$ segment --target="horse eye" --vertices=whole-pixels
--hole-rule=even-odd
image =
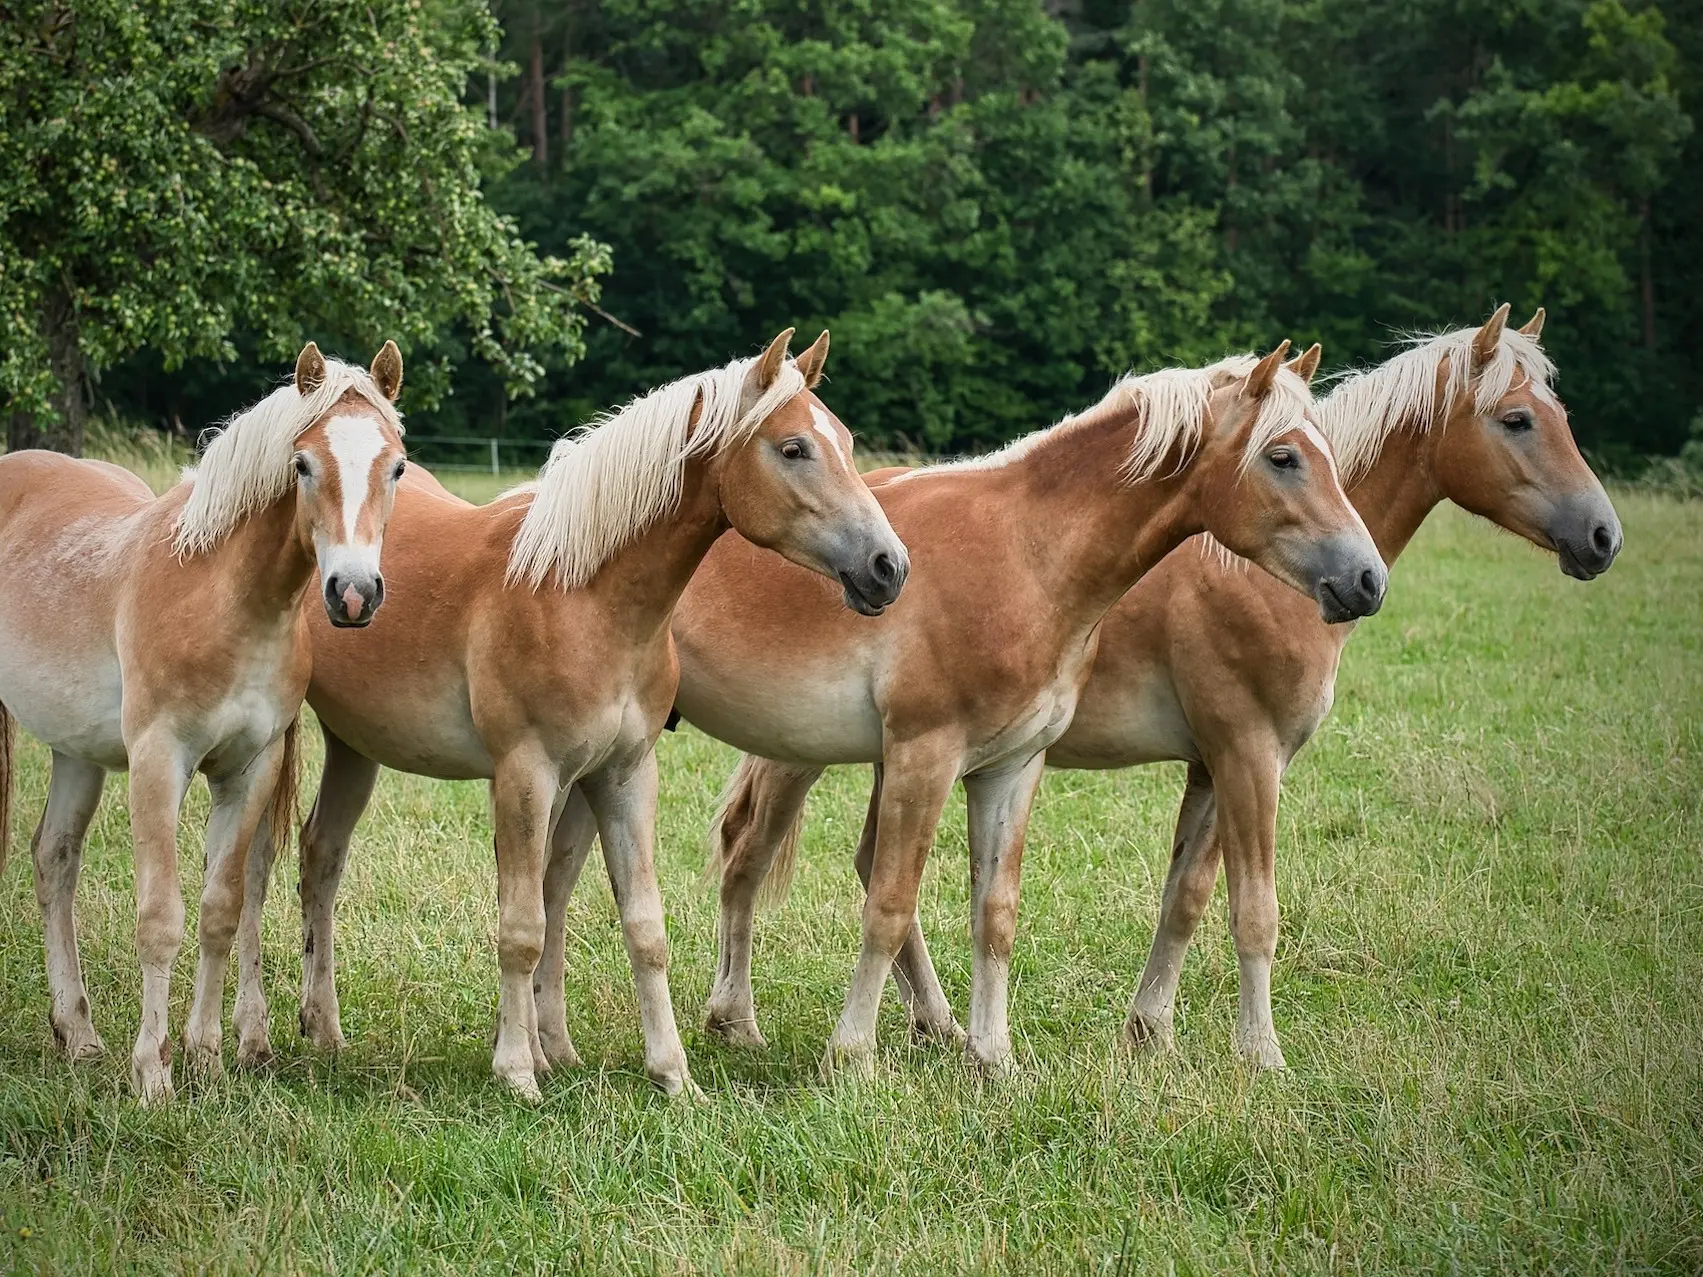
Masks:
[[[789,460],[800,460],[808,455],[808,450],[802,440],[796,439],[789,439],[781,445],[780,451],[782,456]]]
[[[297,475],[302,478],[308,478],[311,474],[311,470],[310,465],[305,455],[298,453],[294,459],[294,468]]]
[[[394,468],[392,475],[393,480],[399,481],[405,472],[407,465],[406,460],[399,460]]]
[[[1530,430],[1534,424],[1531,416],[1524,412],[1513,412],[1502,418],[1502,425],[1511,432],[1519,432]]]
[[[1293,468],[1298,465],[1298,457],[1288,448],[1278,448],[1268,455],[1268,459],[1271,465],[1279,470]]]

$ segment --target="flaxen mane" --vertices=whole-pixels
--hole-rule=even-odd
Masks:
[[[324,379],[316,389],[303,397],[291,383],[278,388],[260,402],[203,435],[204,451],[197,465],[184,473],[193,488],[176,524],[172,549],[182,559],[212,550],[244,518],[281,497],[294,481],[293,461],[297,439],[352,389],[399,432],[403,431],[400,416],[364,368],[326,358]]]
[[[1174,452],[1179,466],[1187,463],[1201,442],[1212,392],[1251,372],[1260,360],[1254,355],[1234,355],[1202,368],[1173,368],[1121,378],[1098,404],[1051,427],[1023,437],[995,453],[922,468],[890,480],[897,483],[912,476],[948,469],[990,469],[1012,464],[1073,427],[1101,421],[1107,414],[1126,412],[1133,406],[1140,410],[1140,418],[1121,469],[1124,480],[1133,483],[1152,477]],[[1280,368],[1261,406],[1242,460],[1247,465],[1277,437],[1303,426],[1314,403],[1306,382],[1288,368]]]
[[[553,575],[561,588],[576,589],[585,585],[610,557],[679,504],[687,461],[742,443],[776,410],[807,387],[793,360],[784,361],[774,383],[752,404],[742,408],[747,377],[757,360],[745,357],[718,369],[690,376],[656,389],[556,444],[532,488],[534,495],[510,552],[507,580],[537,588]]]
[[[1470,327],[1443,334],[1411,336],[1406,350],[1375,368],[1341,375],[1329,395],[1319,401],[1317,414],[1321,429],[1332,445],[1345,484],[1365,476],[1377,459],[1386,440],[1399,429],[1421,431],[1446,418],[1470,388],[1479,412],[1487,412],[1511,389],[1518,374],[1529,378],[1537,395],[1546,397],[1556,370],[1535,339],[1510,326],[1503,329],[1494,356],[1482,368],[1474,369],[1471,346],[1480,328]],[[1439,374],[1447,367],[1439,401]]]

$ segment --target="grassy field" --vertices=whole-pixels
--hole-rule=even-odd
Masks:
[[[855,957],[860,893],[849,864],[868,776],[842,768],[812,798],[798,890],[758,925],[756,992],[771,1050],[755,1057],[723,1051],[697,1030],[714,963],[714,899],[699,883],[703,833],[732,752],[688,730],[664,738],[660,857],[677,1009],[704,1103],[670,1104],[644,1083],[631,982],[606,881],[589,868],[570,912],[569,1022],[587,1067],[547,1078],[541,1107],[518,1108],[488,1078],[495,996],[494,887],[483,789],[387,774],[357,839],[339,913],[346,1056],[322,1059],[293,1033],[300,933],[286,861],[267,918],[276,1069],[181,1090],[175,1107],[145,1113],[126,1094],[138,998],[131,863],[121,784],[113,782],[91,837],[80,901],[84,961],[108,1059],[73,1069],[52,1053],[38,917],[23,856],[0,884],[0,1269],[874,1271],[1698,1271],[1703,1256],[1703,505],[1624,497],[1628,549],[1612,574],[1587,588],[1562,578],[1550,560],[1451,511],[1438,512],[1396,570],[1390,602],[1348,649],[1334,715],[1293,769],[1281,816],[1276,1011],[1290,1070],[1254,1078],[1231,1061],[1236,969],[1221,905],[1207,918],[1183,980],[1176,1056],[1128,1060],[1111,1051],[1154,923],[1181,768],[1048,776],[1030,838],[1012,1010],[1021,1077],[988,1087],[939,1050],[908,1045],[895,997],[884,1007],[877,1081],[822,1085],[815,1067]],[[946,822],[924,888],[923,915],[953,1004],[968,1005],[967,852],[961,809]],[[16,839],[44,801],[46,752],[25,742]],[[199,891],[199,788],[180,850],[186,889]],[[181,1026],[194,964],[190,946],[178,966],[173,1025]]]

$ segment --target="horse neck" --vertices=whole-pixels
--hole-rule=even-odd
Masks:
[[[678,507],[656,521],[607,559],[583,590],[595,597],[614,626],[637,642],[667,634],[676,605],[693,574],[714,543],[730,526],[723,511],[713,463],[696,457],[687,463]]]
[[[1431,510],[1443,499],[1430,464],[1435,427],[1426,430],[1400,429],[1391,432],[1373,465],[1346,490],[1349,498],[1362,517],[1386,565],[1392,564],[1407,546]]]
[[[1021,504],[1014,508],[1013,529],[1036,562],[1061,617],[1079,624],[1095,625],[1141,576],[1190,535],[1200,531],[1197,508],[1188,491],[1186,471],[1174,475],[1174,467],[1160,466],[1160,476],[1131,482],[1121,475],[1137,420],[1132,407],[1090,417],[1062,427],[1010,465]]]
[[[239,601],[246,615],[260,622],[273,617],[293,621],[303,595],[316,570],[315,560],[296,530],[296,492],[293,485],[279,498],[239,521],[229,535],[206,556],[211,569],[233,584],[229,595]]]

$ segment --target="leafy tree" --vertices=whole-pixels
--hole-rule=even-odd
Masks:
[[[150,350],[169,369],[196,355],[230,361],[239,341],[265,359],[288,358],[307,335],[355,350],[391,335],[411,350],[410,387],[427,403],[447,387],[447,359],[425,359],[446,337],[493,368],[514,392],[531,388],[550,361],[569,362],[582,351],[580,303],[593,301],[608,252],[585,237],[568,240],[560,257],[541,257],[481,200],[480,181],[505,167],[505,148],[462,98],[464,84],[498,34],[484,7],[461,0],[377,0],[361,5],[265,0],[39,0],[7,6],[0,61],[0,387],[11,408],[9,443],[79,449],[88,383],[135,351]]]

